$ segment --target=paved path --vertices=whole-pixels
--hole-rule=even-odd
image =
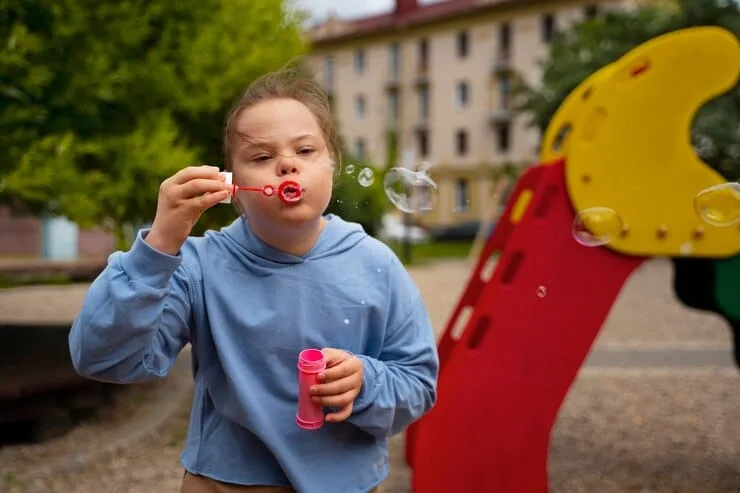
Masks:
[[[686,348],[648,349],[637,348],[633,349],[626,348],[622,349],[618,348],[597,349],[591,352],[585,363],[586,367],[607,368],[649,368],[653,367],[668,368],[734,368],[735,364],[731,352],[728,348],[699,348],[694,349]]]
[[[586,363],[587,367],[630,368],[700,368],[733,368],[731,333],[727,323],[716,315],[687,308],[676,299],[671,289],[672,265],[667,259],[657,259],[646,263],[628,280],[613,307]],[[437,334],[441,334],[470,276],[472,267],[463,261],[441,262],[429,267],[416,267],[409,270],[425,300]]]

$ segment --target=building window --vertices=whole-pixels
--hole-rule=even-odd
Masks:
[[[418,71],[423,74],[428,71],[429,59],[429,44],[428,39],[424,38],[419,41],[418,48]]]
[[[354,61],[354,70],[357,75],[363,75],[365,68],[365,54],[364,50],[360,49],[355,52]]]
[[[393,90],[388,92],[388,116],[392,121],[396,121],[399,117],[399,96],[398,91]]]
[[[334,59],[331,57],[325,57],[324,61],[323,84],[326,91],[332,91],[334,87]]]
[[[362,119],[365,117],[366,107],[365,99],[364,95],[356,95],[355,98],[355,111],[357,119]]]
[[[507,153],[510,149],[511,145],[510,124],[508,123],[503,123],[496,126],[496,149],[498,153]]]
[[[508,110],[510,105],[510,96],[511,92],[510,81],[508,77],[501,77],[498,82],[499,90],[499,108],[502,110]]]
[[[512,32],[511,31],[511,24],[507,22],[501,24],[499,28],[499,53],[501,59],[507,59],[510,57],[511,45]]]
[[[463,108],[467,106],[469,101],[469,84],[465,81],[461,81],[456,84],[455,89],[455,106],[458,108]]]
[[[388,63],[389,77],[393,80],[398,80],[400,77],[400,49],[398,43],[393,43],[389,45],[388,54]]]
[[[464,178],[460,178],[455,181],[455,211],[459,213],[463,213],[469,211],[470,201],[469,181]]]
[[[461,129],[456,132],[456,151],[459,156],[465,156],[468,151],[468,136],[467,131]]]
[[[556,32],[555,18],[553,14],[544,14],[541,19],[541,38],[544,43],[550,43],[554,39]]]
[[[428,143],[428,131],[425,129],[421,129],[416,132],[417,148],[417,153],[420,158],[424,158],[428,157],[429,152]]]
[[[418,88],[417,96],[418,94],[418,112],[420,121],[426,121],[429,117],[429,92],[427,86],[422,86]]]
[[[357,138],[355,142],[355,157],[358,159],[362,159],[366,158],[366,151],[367,153],[365,140],[362,138]]]
[[[584,17],[589,20],[594,19],[598,14],[599,13],[598,6],[593,4],[589,4],[591,5],[587,5],[584,9]]]
[[[460,31],[457,35],[457,52],[458,58],[466,58],[469,53],[469,36],[468,31]]]

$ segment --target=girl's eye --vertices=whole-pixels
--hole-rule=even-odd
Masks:
[[[261,155],[254,158],[251,160],[258,162],[262,162],[266,161],[270,159],[270,156],[265,155]]]
[[[309,155],[313,153],[314,151],[314,149],[310,148],[304,148],[299,150],[299,154],[304,155]]]

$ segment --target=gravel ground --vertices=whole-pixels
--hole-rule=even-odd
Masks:
[[[5,477],[5,486],[0,482],[0,491],[11,493],[151,493],[178,493],[183,472],[179,460],[190,410],[189,402],[180,406],[162,427],[133,445],[106,455],[93,461],[75,463],[73,467],[57,474],[29,477],[19,476]],[[86,441],[77,445],[83,450],[87,448]]]
[[[550,461],[552,492],[740,493],[740,373],[674,369],[664,373],[634,370],[626,371],[583,371],[569,394],[555,428]],[[146,419],[136,411],[150,403],[150,409],[165,399],[151,387],[132,387],[96,421],[87,423],[63,439],[39,446],[0,448],[0,491],[11,493],[123,493],[149,491],[177,493],[182,475],[179,458],[190,408],[187,398],[160,429],[127,447],[94,460],[74,460],[79,451],[88,451],[100,443],[124,434]],[[714,316],[687,310],[674,300],[670,291],[670,263],[658,260],[644,265],[626,285],[597,343],[605,347],[629,344],[649,344],[729,347],[729,330]],[[459,262],[447,262],[410,270],[424,296],[437,331],[441,330],[468,277],[468,266]],[[410,492],[409,473],[403,462],[403,436],[391,440],[391,473],[384,487],[388,493]],[[40,290],[25,312],[40,318],[39,302],[51,315],[50,302],[74,307],[84,286],[62,291]],[[59,474],[33,474],[33,468],[63,453],[69,453],[72,466]],[[17,313],[25,311],[15,292],[0,293],[0,314],[12,305]],[[104,427],[100,424],[105,416],[117,425]],[[178,383],[190,381],[186,373]],[[158,385],[176,385],[172,380]]]
[[[551,450],[551,493],[620,493],[629,492],[654,493],[740,493],[740,441],[737,430],[740,426],[740,375],[668,375],[646,379],[637,375],[597,377],[590,373],[579,378],[565,404],[555,428]],[[62,474],[6,483],[9,493],[138,493],[143,491],[178,492],[182,473],[179,458],[190,406],[184,403],[166,425],[150,436],[126,449],[89,463],[81,463],[71,470]],[[411,493],[409,472],[403,461],[403,436],[391,440],[391,473],[384,486],[388,493]]]
[[[13,492],[40,491],[77,492],[72,485],[78,480],[81,472],[87,477],[88,468],[94,469],[107,462],[105,456],[117,450],[124,450],[135,444],[124,453],[115,453],[119,458],[140,446],[140,441],[149,431],[158,429],[163,426],[181,428],[175,419],[169,418],[185,411],[187,415],[192,397],[192,381],[189,350],[184,352],[167,378],[142,384],[119,387],[113,395],[111,403],[101,408],[66,435],[43,443],[0,447],[0,492],[5,492],[4,486]],[[179,439],[160,442],[162,447],[179,445]],[[115,460],[111,465],[117,464],[121,460]]]
[[[603,493],[634,492],[649,493],[709,492],[740,493],[740,374],[680,374],[644,377],[637,374],[626,376],[608,376],[591,373],[582,375],[570,391],[555,427],[550,452],[551,492],[598,492]]]

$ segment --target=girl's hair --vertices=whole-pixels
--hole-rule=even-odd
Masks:
[[[234,138],[239,137],[236,133],[236,124],[243,111],[256,104],[266,100],[282,98],[293,99],[302,103],[311,111],[319,123],[330,157],[334,161],[336,173],[341,167],[341,160],[340,143],[337,130],[328,97],[317,82],[299,68],[293,67],[282,69],[265,75],[255,80],[246,90],[240,99],[233,107],[229,113],[224,132],[224,158],[226,170],[232,171],[232,143]]]

